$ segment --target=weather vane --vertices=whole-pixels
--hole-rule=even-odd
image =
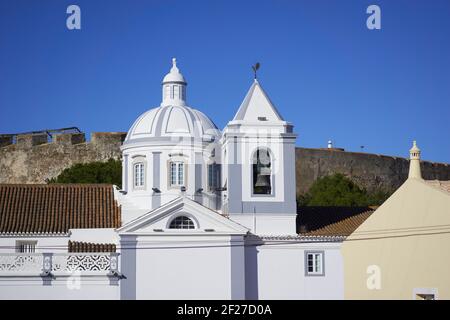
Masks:
[[[252,68],[254,72],[254,79],[257,79],[257,71],[260,67],[260,63],[258,62],[253,66],[252,67]]]

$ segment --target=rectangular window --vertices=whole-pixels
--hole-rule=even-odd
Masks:
[[[16,252],[23,253],[35,253],[36,251],[36,247],[37,241],[17,241],[16,244]]]
[[[170,184],[173,186],[183,186],[184,184],[184,163],[182,162],[171,162],[170,165]]]
[[[134,183],[135,187],[140,187],[144,186],[145,176],[144,168],[144,164],[142,163],[138,163],[134,165]]]
[[[215,190],[215,189],[220,187],[220,166],[221,165],[213,163],[215,164],[209,164],[208,167],[208,184],[209,190]]]
[[[307,276],[310,275],[323,276],[324,274],[324,252],[322,251],[313,251],[315,252],[310,251],[312,252],[306,252],[305,255],[305,273]]]
[[[436,288],[414,288],[413,291],[413,299],[418,300],[438,300],[438,289]]]
[[[171,168],[171,177],[170,182],[171,180],[171,185],[175,185],[177,184],[176,181],[176,167],[177,167],[176,163],[172,162],[170,166]]]
[[[208,186],[210,190],[213,189],[214,186],[213,183],[214,178],[213,180],[214,169],[213,164],[209,164],[208,167]]]
[[[435,300],[435,295],[433,294],[417,294],[417,300]]]
[[[183,185],[184,183],[184,167],[183,163],[178,163],[178,185]]]
[[[169,99],[170,95],[170,86],[165,85],[167,86],[165,86],[165,91],[164,95],[165,99]]]

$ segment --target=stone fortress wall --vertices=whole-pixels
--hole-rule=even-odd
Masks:
[[[366,153],[354,152],[349,152],[336,149],[322,149],[296,148],[296,164],[297,194],[301,194],[307,191],[315,180],[324,176],[336,173],[341,173],[350,178],[360,186],[369,191],[381,190],[388,191],[394,191],[401,186],[408,176],[409,168],[409,159],[398,157]],[[426,161],[421,161],[422,177],[426,180],[450,180],[450,165],[443,163],[437,163]]]
[[[94,161],[105,161],[110,158],[121,159],[120,147],[126,136],[126,132],[93,132],[88,143],[84,133],[68,133],[54,134],[50,141],[46,133],[36,134],[18,135],[15,140],[12,136],[0,138],[0,183],[45,183],[47,179],[55,177],[64,169],[78,163],[86,163]],[[306,192],[315,180],[323,176],[335,173],[342,173],[363,187],[370,191],[378,189],[387,190],[396,190],[407,178],[410,161],[404,158],[365,153],[348,152],[337,149],[326,149],[296,148],[296,161],[297,195]],[[450,180],[450,164],[422,161],[422,176],[427,179]]]
[[[121,156],[120,147],[127,133],[123,132],[95,132],[91,134],[91,139],[88,143],[84,133],[70,133],[54,134],[50,142],[46,133],[38,134],[17,135],[16,141],[13,141],[13,137],[3,137],[0,141],[0,183],[18,183],[31,184],[46,183],[46,180],[58,176],[62,170],[71,166],[77,163],[86,163],[94,161],[105,161],[110,158],[119,159]]]

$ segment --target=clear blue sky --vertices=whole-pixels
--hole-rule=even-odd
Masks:
[[[257,61],[261,62],[260,81],[285,119],[293,122],[298,136],[297,145],[307,147],[326,147],[327,140],[332,139],[336,146],[359,152],[359,146],[364,145],[367,152],[407,157],[413,139],[417,139],[425,160],[450,163],[450,0],[331,1],[289,1],[285,0],[225,1],[63,0],[0,0],[0,134],[78,125],[83,131],[127,131],[139,114],[152,107],[159,105],[161,97],[160,82],[170,67],[172,57],[177,57],[180,68],[188,82],[188,100],[190,105],[203,111],[222,129],[233,116],[251,84],[252,76],[251,65]],[[378,4],[382,11],[382,29],[373,31],[366,29],[366,8],[371,4]],[[70,31],[66,27],[66,9],[71,3],[81,6],[81,30]]]

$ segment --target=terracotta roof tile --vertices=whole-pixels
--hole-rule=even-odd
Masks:
[[[34,185],[0,184],[0,233],[67,233],[69,229],[84,228],[119,228],[121,223],[120,214],[120,208],[114,198],[114,190],[112,185],[104,184],[62,184]]]
[[[298,207],[297,226],[297,230],[300,235],[309,236],[348,236],[355,230],[375,211],[375,207]]]
[[[103,243],[93,243],[85,242],[69,241],[68,246],[68,252],[73,253],[88,253],[109,252],[116,252],[116,246],[115,244]]]
[[[438,188],[446,192],[450,193],[450,179],[449,181],[431,180],[425,180],[425,182],[431,186]]]

